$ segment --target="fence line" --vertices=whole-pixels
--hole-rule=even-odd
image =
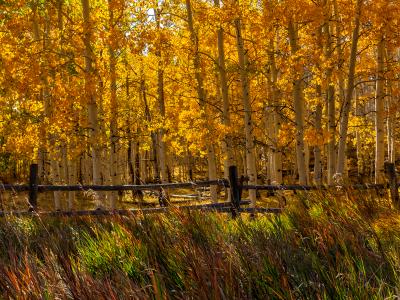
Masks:
[[[253,213],[257,212],[276,213],[281,211],[280,209],[270,208],[242,208],[239,206],[249,204],[250,202],[241,200],[242,190],[263,190],[272,191],[289,190],[293,191],[326,190],[334,188],[361,190],[374,189],[389,189],[392,201],[395,207],[400,207],[400,203],[398,189],[399,185],[397,182],[396,172],[394,163],[389,163],[385,162],[385,168],[389,184],[357,184],[353,185],[333,186],[319,185],[321,186],[297,185],[244,185],[239,183],[237,168],[236,166],[229,166],[229,180],[224,179],[199,181],[182,183],[169,183],[138,185],[38,185],[38,167],[36,163],[30,166],[29,184],[16,185],[10,184],[0,185],[0,190],[20,192],[28,191],[30,208],[28,212],[9,212],[11,213],[0,212],[0,216],[11,214],[22,215],[32,213],[37,210],[37,195],[42,192],[57,191],[86,191],[90,190],[97,191],[124,191],[147,190],[155,190],[161,193],[163,189],[192,188],[203,187],[215,185],[228,188],[231,195],[231,202],[219,203],[214,203],[207,205],[201,205],[181,206],[180,209],[189,209],[212,210],[223,212],[231,212],[234,218],[240,212],[248,212]],[[97,215],[138,213],[140,210],[144,213],[163,212],[169,209],[162,207],[160,208],[148,208],[136,210],[113,210],[111,211],[99,210],[67,212],[61,212],[70,215],[88,214]],[[60,216],[60,212],[48,212],[50,215],[54,213]]]
[[[293,191],[302,190],[306,191],[311,190],[328,190],[333,188],[350,189],[358,190],[375,189],[385,189],[389,188],[389,184],[356,184],[352,185],[315,185],[311,186],[307,185],[243,185],[241,188],[245,190],[255,189],[256,190],[264,190],[273,191],[286,190]]]
[[[210,186],[215,185],[223,187],[230,188],[230,183],[224,179],[220,179],[218,180],[202,181],[182,183],[147,184],[143,185],[37,185],[37,191],[40,192],[65,191],[86,191],[90,190],[97,191],[119,191],[150,190],[170,189],[181,188],[193,188]],[[250,189],[260,190],[277,191],[282,190],[295,191],[322,190],[328,190],[334,188],[353,189],[357,190],[374,189],[386,189],[390,188],[390,184],[356,184],[352,185],[237,185],[244,190],[252,190]],[[26,184],[0,184],[0,191],[9,191],[22,192],[31,190],[31,186]],[[397,187],[400,186],[398,182]],[[198,196],[192,196],[195,198]]]
[[[37,185],[38,192],[59,191],[86,191],[90,190],[97,191],[122,191],[145,190],[175,189],[178,188],[189,188],[204,187],[214,185],[228,187],[229,183],[223,179],[215,180],[201,181],[182,183],[167,183],[157,184],[135,185]],[[22,184],[22,185],[5,184],[0,186],[0,190],[10,190],[18,192],[27,191],[31,190],[31,185]]]

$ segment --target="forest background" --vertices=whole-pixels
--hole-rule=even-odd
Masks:
[[[251,184],[266,183],[332,184],[346,180],[383,183],[383,161],[395,162],[399,128],[398,116],[399,82],[399,2],[387,0],[287,0],[197,1],[53,0],[0,0],[0,166],[3,182],[25,181],[30,163],[38,163],[41,182],[57,184],[109,184],[184,181],[205,178],[214,179],[227,177],[228,167],[235,164]],[[109,193],[110,206],[115,206],[117,194]],[[216,199],[218,190],[211,188],[211,198]],[[56,207],[60,202],[61,194],[55,193]],[[254,203],[256,195],[254,190],[249,196]]]

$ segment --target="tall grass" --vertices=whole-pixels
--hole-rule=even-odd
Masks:
[[[221,214],[177,211],[161,215],[133,217],[63,218],[8,218],[0,220],[0,298],[9,299],[135,299],[310,299],[396,299],[400,297],[400,213],[391,208],[387,199],[360,192],[351,192],[336,194],[310,192],[296,195],[290,202],[282,215],[259,216],[253,220],[243,216],[235,220]]]

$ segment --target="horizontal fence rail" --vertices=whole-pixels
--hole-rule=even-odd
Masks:
[[[385,169],[388,179],[388,184],[327,185],[250,185],[242,184],[238,177],[237,166],[229,166],[229,180],[224,179],[177,183],[168,183],[136,185],[38,185],[37,164],[30,165],[29,184],[0,184],[0,191],[29,192],[29,202],[30,206],[29,211],[19,212],[0,212],[0,216],[11,215],[27,215],[31,214],[50,215],[97,215],[130,214],[164,212],[170,211],[168,207],[160,207],[123,210],[114,209],[109,211],[100,209],[95,210],[62,212],[58,211],[48,212],[37,212],[37,194],[44,192],[67,191],[65,192],[86,191],[158,191],[161,196],[163,189],[195,188],[211,186],[220,186],[226,188],[231,196],[231,202],[215,203],[203,205],[192,205],[180,206],[177,208],[190,210],[195,209],[206,211],[231,212],[234,218],[240,212],[256,213],[254,212],[277,213],[281,212],[281,208],[270,208],[254,207],[242,208],[241,205],[249,205],[250,201],[241,199],[242,190],[291,191],[299,191],[328,190],[334,188],[342,190],[348,190],[389,189],[392,201],[395,207],[400,207],[398,190],[399,186],[397,179],[395,167],[393,163],[385,163]],[[146,203],[136,202],[140,206],[151,206],[150,203]],[[170,201],[167,203],[178,203],[178,201]]]
[[[312,186],[304,185],[244,185],[240,187],[244,190],[260,190],[277,191],[281,190],[298,191],[305,190],[303,191],[314,190],[328,190],[333,188],[348,189],[360,190],[373,189],[385,189],[389,188],[389,184],[356,184],[352,185],[316,185]],[[396,185],[400,186],[400,184]]]
[[[147,184],[143,185],[37,185],[37,191],[40,192],[67,191],[87,191],[91,190],[96,191],[114,191],[155,190],[165,189],[188,188],[193,188],[210,186],[215,185],[227,188],[230,188],[230,183],[224,179],[218,179],[220,180],[201,181],[182,183]],[[334,188],[362,190],[369,189],[386,189],[390,188],[390,184],[356,184],[352,185],[237,185],[243,190],[264,190],[273,191],[286,190],[290,191],[327,190]],[[30,191],[31,187],[30,185],[22,184],[0,184],[0,191],[12,191],[19,192]],[[170,195],[173,197],[177,197],[181,195]],[[192,198],[200,197],[192,195]],[[396,186],[400,187],[399,182]]]
[[[37,185],[38,192],[61,191],[86,191],[90,190],[97,191],[121,191],[144,190],[155,190],[166,189],[187,188],[191,188],[204,187],[214,185],[229,187],[229,183],[225,180],[221,179],[222,180],[196,181],[196,182],[178,183],[149,184],[143,185]],[[5,184],[0,186],[0,190],[5,190],[21,192],[24,191],[29,191],[32,187],[29,185],[19,185]]]

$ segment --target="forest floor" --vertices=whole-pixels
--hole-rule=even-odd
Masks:
[[[400,299],[400,212],[393,209],[387,196],[380,196],[366,192],[338,193],[302,192],[289,197],[284,212],[279,215],[258,215],[254,220],[245,215],[233,220],[228,214],[196,212],[182,212],[174,209],[164,214],[130,217],[4,217],[0,219],[0,298],[9,299],[147,299],[332,299]]]

